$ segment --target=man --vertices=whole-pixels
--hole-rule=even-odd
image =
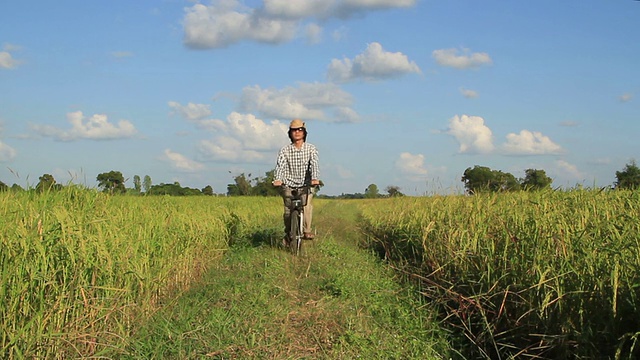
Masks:
[[[290,206],[292,197],[291,188],[299,188],[305,186],[315,186],[319,185],[319,170],[318,153],[315,146],[306,142],[307,132],[304,122],[299,119],[295,119],[290,122],[288,133],[291,143],[283,147],[279,152],[276,164],[273,185],[277,187],[284,185],[282,193],[284,205],[285,242],[289,242],[290,222]],[[313,193],[311,190],[308,195],[306,206],[304,208],[304,228],[303,230],[305,239],[313,239],[314,235],[311,230],[311,224],[313,207],[312,202]]]

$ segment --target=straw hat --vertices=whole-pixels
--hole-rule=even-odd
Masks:
[[[305,123],[301,120],[299,119],[296,119],[292,120],[289,126],[290,129],[300,128],[304,128],[305,127]]]

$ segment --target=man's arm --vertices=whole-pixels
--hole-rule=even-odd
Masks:
[[[311,154],[310,164],[311,180],[311,185],[315,186],[320,184],[319,183],[319,158],[317,149],[314,147]]]

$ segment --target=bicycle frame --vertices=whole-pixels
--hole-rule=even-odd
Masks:
[[[290,232],[289,237],[291,241],[290,244],[291,251],[296,255],[301,255],[302,253],[303,236],[304,228],[304,207],[306,206],[309,192],[309,187],[305,186],[300,188],[290,188],[292,196],[290,207]]]

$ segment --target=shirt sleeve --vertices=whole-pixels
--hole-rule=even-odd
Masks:
[[[316,180],[320,179],[319,178],[320,173],[319,168],[319,158],[317,148],[314,146],[311,151],[310,166],[311,179]]]
[[[279,152],[278,157],[276,162],[276,166],[274,176],[274,180],[278,180],[283,181],[285,180],[285,173],[287,165],[287,159],[285,155],[285,150],[283,147]]]

